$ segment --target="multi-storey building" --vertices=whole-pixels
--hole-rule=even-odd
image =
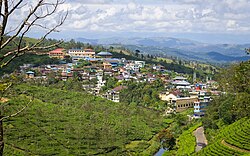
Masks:
[[[72,58],[72,61],[75,62],[79,61],[81,59],[91,58],[95,58],[95,51],[92,50],[94,49],[70,49],[69,48],[68,53]]]
[[[175,88],[180,89],[186,90],[191,89],[190,83],[186,81],[188,80],[187,79],[183,77],[179,76],[178,76],[174,78],[172,82],[172,86],[173,84]]]
[[[164,92],[159,95],[159,97],[160,99],[167,102],[167,104],[173,108],[173,111],[178,112],[180,112],[186,110],[186,109],[194,107],[194,102],[198,100],[197,96],[183,97],[180,96],[180,92],[176,91],[171,93],[167,92],[166,93]]]
[[[209,105],[211,99],[209,93],[205,91],[200,91],[198,95],[198,99],[194,104],[194,116],[199,117],[200,117],[204,116],[208,105]]]

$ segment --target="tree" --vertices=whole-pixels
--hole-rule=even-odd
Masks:
[[[144,56],[145,55],[141,54],[141,58],[144,59]]]
[[[7,66],[8,64],[16,58],[26,53],[31,52],[35,52],[57,46],[63,42],[61,41],[49,45],[45,45],[44,42],[47,36],[53,32],[58,32],[57,28],[61,26],[64,22],[69,12],[64,13],[66,14],[60,13],[58,17],[54,17],[57,10],[60,5],[65,2],[62,0],[50,0],[52,1],[44,0],[33,1],[13,0],[0,0],[0,69]],[[4,144],[3,135],[3,120],[17,115],[27,107],[24,108],[11,115],[5,116],[1,113],[0,116],[0,156],[3,155]],[[44,32],[40,39],[30,42],[28,42],[26,38],[29,33],[34,29],[40,32]],[[22,19],[19,15],[19,21],[11,22],[11,19],[15,17],[21,9],[28,10],[27,14]],[[48,26],[46,20],[51,17],[59,19],[57,20],[54,25]],[[7,87],[2,87],[1,94],[1,98],[8,88],[8,84]],[[1,104],[1,110],[3,107]]]
[[[218,75],[218,79],[219,85],[222,91],[226,93],[217,98],[214,98],[211,103],[207,108],[205,117],[203,121],[205,128],[209,128],[216,129],[221,127],[221,126],[230,124],[242,118],[246,117],[250,118],[250,107],[249,103],[250,99],[250,61],[245,61],[247,62],[242,62],[238,64],[235,64],[228,68],[221,71]]]
[[[250,54],[250,48],[248,48],[244,50],[247,52],[245,53]]]
[[[166,129],[165,129],[160,132],[159,133],[158,138],[161,143],[162,143],[163,147],[169,149],[169,150],[173,149],[173,148],[175,145],[175,139],[173,135],[170,130]]]
[[[135,56],[138,57],[139,57],[140,50],[136,49],[138,50],[135,50]]]
[[[110,46],[109,49],[112,53],[114,51],[114,47],[112,46]]]

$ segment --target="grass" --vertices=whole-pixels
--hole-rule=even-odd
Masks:
[[[33,95],[35,99],[27,109],[16,117],[8,120],[4,122],[5,134],[5,140],[7,144],[18,147],[14,149],[7,146],[5,150],[5,155],[12,155],[16,152],[25,155],[32,153],[35,155],[114,155],[131,154],[125,148],[132,149],[131,152],[141,152],[148,148],[149,144],[148,141],[159,131],[163,128],[163,118],[155,111],[112,102],[104,99],[83,93],[36,86],[28,86],[23,84],[16,87],[14,92],[21,93],[25,90],[26,95],[19,94],[8,101],[5,114],[10,114],[21,108],[29,102],[29,96]],[[140,142],[132,142],[136,140]],[[16,149],[23,149],[21,151]]]
[[[182,133],[177,140],[177,146],[178,150],[177,151],[177,155],[189,155],[195,152],[196,142],[195,136],[193,135],[193,131],[194,131],[203,124],[201,123],[202,122],[198,123],[191,127],[187,130]]]

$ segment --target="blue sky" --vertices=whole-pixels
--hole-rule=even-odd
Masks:
[[[61,31],[57,34],[53,34],[49,37],[60,38],[76,38],[80,37],[89,38],[101,38],[122,36],[123,37],[148,37],[152,36],[157,37],[175,37],[186,38],[204,42],[215,43],[250,43],[250,0],[67,0],[58,10],[59,14],[69,10],[69,16],[64,24],[60,29]],[[31,36],[39,37],[40,33],[31,33]],[[53,22],[53,19],[49,19]]]

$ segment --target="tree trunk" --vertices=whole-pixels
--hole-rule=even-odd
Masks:
[[[3,121],[0,121],[0,156],[3,156],[4,146],[3,133]]]
[[[3,120],[0,120],[0,156],[3,156],[4,148],[4,135],[3,128],[4,130],[3,125]],[[4,112],[4,108],[5,107],[1,106],[0,111],[0,119],[2,119]]]

